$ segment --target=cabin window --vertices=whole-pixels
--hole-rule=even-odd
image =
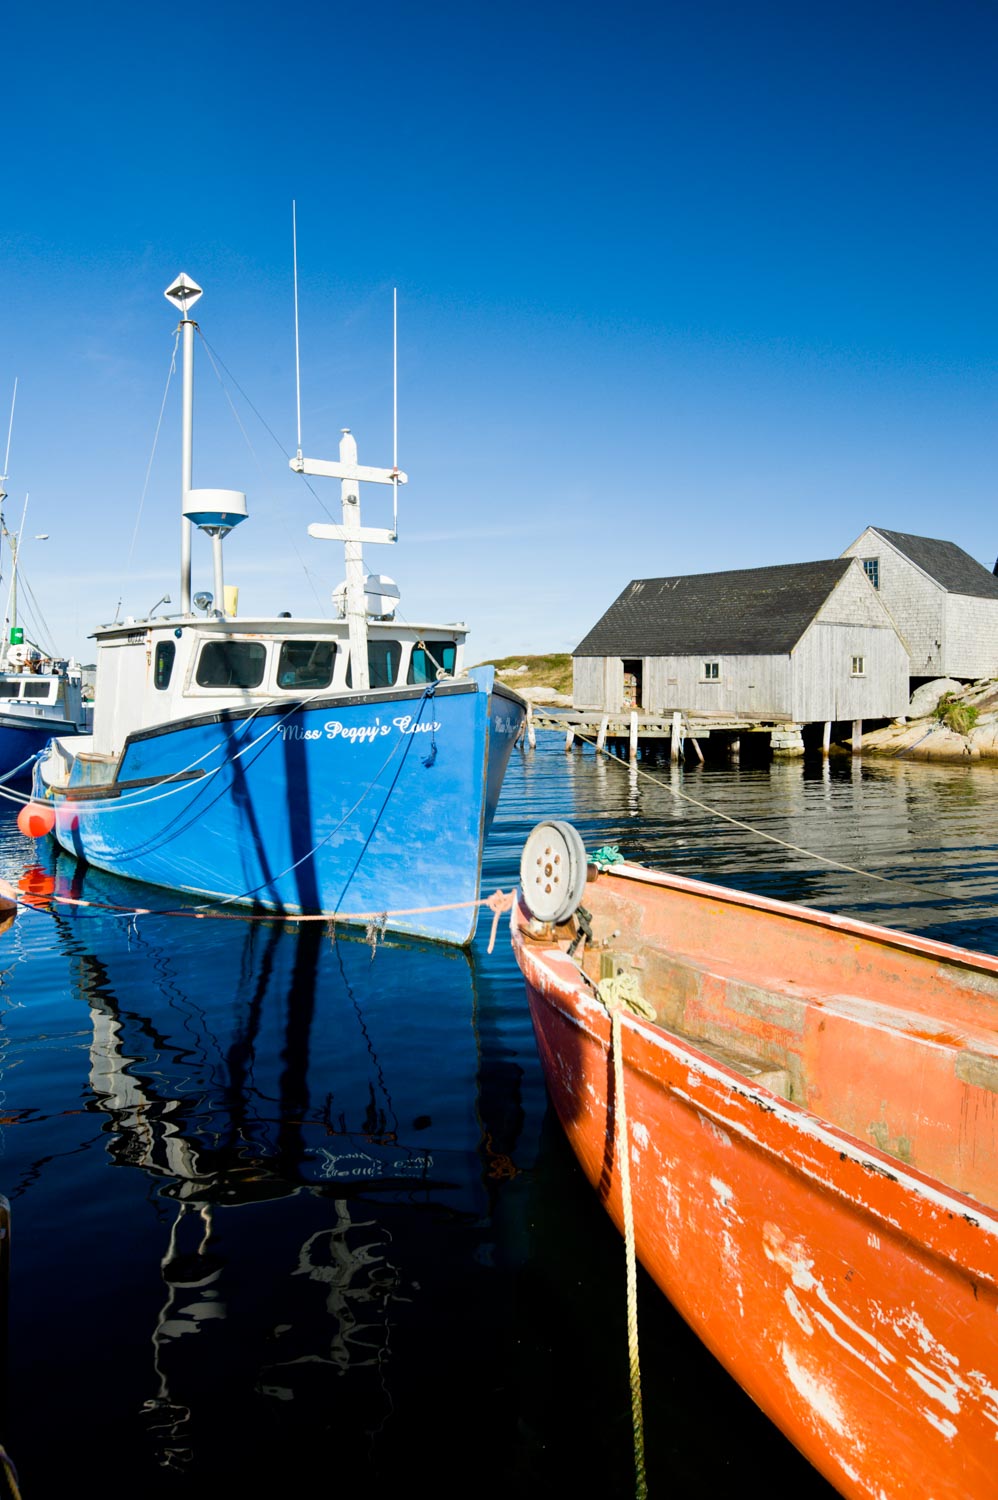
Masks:
[[[26,698],[39,699],[48,699],[50,696],[51,684],[46,681],[39,682],[29,681],[25,681],[23,695]]]
[[[863,569],[874,588],[879,589],[879,558],[874,557],[872,558],[866,558],[862,560]]]
[[[717,681],[720,677],[720,665],[718,661],[714,660],[710,660],[703,663],[703,681]]]
[[[0,698],[15,698],[19,696],[20,683],[16,681],[0,681]]]
[[[175,642],[171,641],[160,641],[156,647],[154,662],[154,685],[157,690],[164,690],[168,688],[171,678],[176,651]]]
[[[456,643],[452,641],[429,641],[415,643],[413,647],[407,678],[409,684],[422,685],[436,680],[437,670],[441,669],[448,674],[454,674],[456,659]]]
[[[200,651],[195,682],[201,687],[250,689],[259,686],[263,678],[266,660],[266,647],[260,642],[236,640],[207,641]]]
[[[370,640],[368,644],[368,663],[369,685],[372,689],[393,686],[397,680],[401,659],[401,645],[399,641]],[[346,679],[347,688],[352,686],[350,665],[348,661]]]
[[[851,675],[856,676],[861,676],[865,675],[865,658],[862,656],[853,656],[851,660]]]
[[[336,647],[335,642],[330,640],[288,640],[281,645],[276,682],[281,689],[319,689],[330,686],[332,680]]]

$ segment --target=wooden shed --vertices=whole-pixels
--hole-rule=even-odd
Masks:
[[[952,542],[906,534],[870,526],[842,555],[858,558],[908,647],[911,678],[921,679],[945,676],[968,681],[998,676],[998,577]]]
[[[798,724],[898,717],[906,712],[909,697],[908,653],[861,561],[846,558],[699,575],[633,580],[573,652],[574,708],[615,713],[630,707],[648,713],[714,714]]]

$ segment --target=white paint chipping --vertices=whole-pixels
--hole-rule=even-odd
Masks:
[[[732,1188],[718,1178],[710,1177],[710,1183],[719,1204],[724,1210],[729,1210],[735,1197]]]
[[[817,1417],[841,1437],[846,1437],[848,1429],[843,1412],[827,1383],[804,1368],[798,1361],[792,1349],[785,1342],[781,1347],[781,1356],[789,1379],[794,1387],[808,1404]]]
[[[958,1415],[960,1411],[960,1403],[958,1397],[958,1389],[967,1389],[963,1380],[944,1381],[937,1372],[929,1369],[915,1360],[910,1360],[907,1372],[912,1380],[928,1395],[953,1415]]]
[[[923,1409],[922,1414],[930,1424],[936,1428],[945,1437],[951,1440],[957,1435],[957,1427],[948,1419],[939,1417],[931,1411]]]
[[[791,1287],[786,1287],[783,1294],[785,1303],[792,1316],[805,1334],[811,1337],[814,1332],[814,1326],[801,1303]]]

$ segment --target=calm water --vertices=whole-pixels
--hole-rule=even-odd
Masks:
[[[325,1494],[354,1480],[375,1497],[426,1488],[437,1497],[633,1493],[622,1244],[575,1165],[547,1106],[522,987],[503,926],[492,957],[484,918],[471,955],[329,937],[318,923],[298,933],[267,925],[50,904],[43,899],[1,938],[0,1187],[12,1202],[13,1244],[4,1436],[26,1499],[123,1490],[142,1496]],[[536,752],[515,753],[485,863],[484,892],[514,884],[523,837],[541,816],[572,817],[590,848],[606,841],[647,862],[998,952],[998,774],[991,767],[947,768],[845,760],[751,771],[648,769],[653,781],[542,736]],[[748,1474],[809,1500],[832,1492],[717,1367],[646,1278],[639,1311],[651,1495],[742,1494]],[[2,813],[0,867],[8,879],[106,904],[167,906],[170,898],[98,875],[23,839]],[[836,869],[721,822],[676,792],[754,824],[787,842],[891,879],[890,885]]]

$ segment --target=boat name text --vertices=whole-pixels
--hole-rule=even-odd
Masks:
[[[307,729],[295,724],[282,724],[277,727],[284,740],[311,740],[340,738],[353,744],[364,744],[389,735],[393,728],[401,735],[413,735],[419,733],[437,733],[441,728],[440,721],[415,721],[410,715],[403,715],[384,723],[378,719],[372,724],[351,725],[335,720],[327,721],[321,728]]]

